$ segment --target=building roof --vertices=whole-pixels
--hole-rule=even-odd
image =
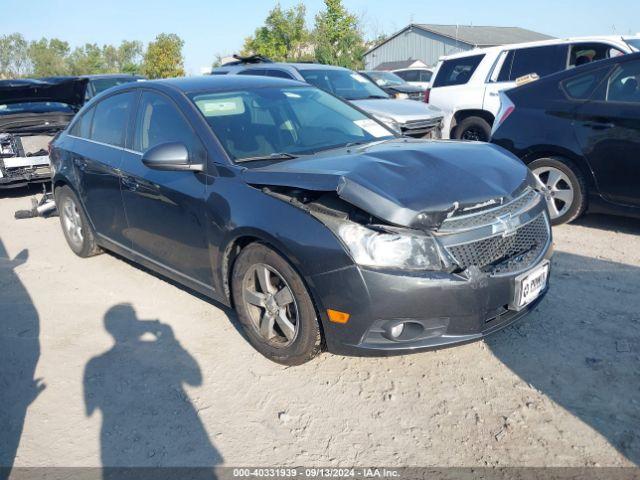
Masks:
[[[452,39],[456,40],[472,47],[487,47],[492,46],[536,41],[554,39],[555,37],[525,29],[517,27],[478,26],[458,25],[416,24],[409,24],[409,25],[369,50],[364,54],[366,55],[406,31],[414,28]]]
[[[413,68],[423,68],[428,66],[421,60],[409,59],[409,60],[386,62],[384,62],[375,67],[375,70],[384,71],[391,71],[400,69]]]

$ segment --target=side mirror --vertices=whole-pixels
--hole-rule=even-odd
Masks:
[[[204,168],[202,164],[191,163],[189,157],[188,149],[182,142],[168,142],[154,146],[143,153],[142,158],[142,163],[150,169],[170,171],[203,171]]]

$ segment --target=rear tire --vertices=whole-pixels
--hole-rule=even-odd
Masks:
[[[491,126],[487,121],[480,117],[476,116],[470,116],[461,121],[455,129],[454,136],[457,140],[475,141],[488,142],[491,137]]]
[[[77,255],[84,258],[96,255],[102,252],[95,239],[95,234],[78,198],[74,192],[68,186],[60,186],[55,191],[55,200],[59,215],[61,225],[66,241],[73,252]]]
[[[231,282],[234,305],[240,322],[248,340],[256,350],[269,359],[280,364],[292,366],[307,362],[319,354],[321,350],[322,340],[320,327],[314,305],[301,277],[285,259],[272,249],[261,243],[253,243],[242,250],[234,263]]]
[[[552,225],[558,225],[574,221],[584,213],[587,205],[587,186],[581,171],[574,163],[567,159],[560,157],[550,157],[535,160],[528,165],[539,181],[539,186],[546,199]]]

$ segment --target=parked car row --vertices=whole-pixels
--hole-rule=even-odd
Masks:
[[[444,113],[443,138],[488,141],[491,135],[492,126],[500,107],[499,92],[516,86],[517,79],[534,73],[541,77],[596,61],[640,51],[640,37],[609,36],[605,37],[590,37],[562,40],[551,40],[472,50],[442,58],[436,67],[433,82],[425,101],[441,109]]]
[[[48,152],[48,145],[55,135],[64,130],[84,103],[105,90],[114,86],[143,79],[145,77],[130,75],[88,75],[79,77],[63,77],[32,79],[0,80],[0,189],[19,187],[31,182],[48,181],[51,177]]]
[[[239,57],[237,62],[213,69],[212,75],[252,75],[291,79],[310,84],[341,98],[370,114],[392,129],[407,136],[418,138],[430,137],[439,138],[443,116],[439,109],[430,105],[405,99],[395,100],[373,81],[361,74],[341,67],[308,63],[275,63],[261,57],[254,56],[245,58]]]

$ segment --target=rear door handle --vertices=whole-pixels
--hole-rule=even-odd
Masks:
[[[134,179],[132,177],[128,177],[124,176],[123,178],[122,176],[122,182],[124,186],[128,189],[132,191],[136,191],[139,187],[140,186],[138,182]]]

